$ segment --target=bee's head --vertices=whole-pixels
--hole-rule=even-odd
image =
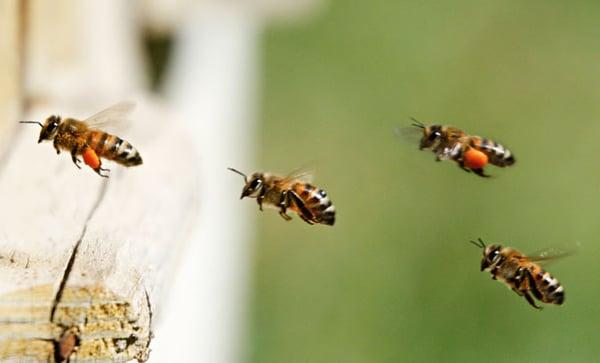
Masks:
[[[502,248],[502,246],[495,244],[491,244],[484,249],[483,258],[481,264],[481,271],[483,271],[494,266],[498,262],[500,258],[500,251]]]
[[[38,141],[38,143],[47,140],[53,140],[56,135],[58,131],[58,127],[61,121],[60,116],[56,116],[52,115],[52,116],[48,117],[42,127]]]
[[[503,246],[496,244],[491,244],[486,246],[483,240],[480,238],[476,241],[469,241],[483,250],[483,257],[481,263],[481,272],[492,267],[499,261],[500,257],[500,252]]]
[[[35,124],[40,125],[41,129],[38,141],[40,143],[45,140],[51,140],[55,137],[58,130],[58,127],[61,121],[60,116],[49,116],[43,125],[41,122],[35,121],[20,121],[20,123]]]
[[[441,138],[443,134],[441,125],[434,125],[428,126],[423,123],[415,118],[411,117],[412,121],[413,121],[412,126],[413,126],[422,130],[423,135],[420,141],[419,148],[420,150],[431,147]]]
[[[264,186],[264,175],[261,173],[253,173],[247,181],[243,189],[240,199],[247,197],[255,198],[259,195],[262,190]]]
[[[442,137],[442,125],[432,125],[430,126],[423,127],[423,135],[420,142],[419,149],[423,149],[431,147]]]
[[[255,198],[259,195],[262,190],[264,186],[264,174],[260,173],[255,173],[248,177],[243,173],[237,170],[232,168],[227,168],[234,172],[243,176],[245,182],[240,199],[247,197]]]

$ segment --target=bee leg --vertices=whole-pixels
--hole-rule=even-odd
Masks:
[[[102,174],[103,170],[105,172],[110,172],[110,169],[106,169],[99,167],[95,169],[93,169],[96,173],[102,177],[108,178],[110,176],[107,174]]]
[[[288,192],[288,193],[291,203],[293,203],[297,208],[299,212],[300,213],[298,213],[303,220],[309,224],[314,224],[314,217],[312,213],[306,206],[304,202],[295,192],[292,191]]]
[[[517,270],[514,277],[508,281],[514,285],[518,291],[522,291],[526,293],[528,288],[527,281],[528,283],[527,274],[528,274],[528,270],[522,267],[521,267],[517,269]]]
[[[461,169],[468,173],[472,172],[471,171],[471,169],[466,168],[463,161],[459,161],[458,164]]]
[[[104,174],[101,172],[110,172],[110,169],[102,168],[101,163],[100,161],[97,167],[93,169],[96,173],[102,177],[107,178],[110,176],[108,174]]]
[[[61,152],[57,142],[56,136],[53,141],[53,145],[55,149],[57,154],[61,154],[59,153]]]
[[[266,192],[265,188],[262,188],[260,193],[257,198],[257,203],[259,206],[259,210],[262,211],[263,211],[263,201],[265,197]]]
[[[301,219],[303,220],[310,225],[313,225],[314,223],[314,222],[306,218],[304,215],[300,214]]]
[[[513,283],[517,286],[512,289],[518,295],[524,297],[530,305],[537,309],[542,309],[542,307],[537,305],[527,290],[527,286],[524,284],[526,280],[522,279],[527,275],[528,271],[521,269],[517,272],[517,276],[513,279]]]
[[[292,217],[286,214],[287,208],[288,207],[290,202],[289,199],[288,193],[289,192],[285,191],[281,193],[281,201],[279,205],[280,209],[279,213],[281,217],[287,221],[291,220],[293,218]]]
[[[526,275],[527,279],[531,292],[536,299],[541,300],[543,301],[543,297],[537,286],[535,279],[529,270],[526,270]]]
[[[434,150],[434,152],[436,155],[436,161],[442,161],[449,160],[453,158],[451,154],[451,150],[450,150],[447,148],[441,148],[443,149],[438,149]]]
[[[447,154],[442,150],[434,150],[435,156],[435,160],[436,162],[440,162],[448,159]]]
[[[77,163],[79,163],[82,161],[77,158],[77,148],[73,148],[71,151],[71,155],[73,163],[75,164],[77,168],[81,169],[81,166]]]
[[[110,177],[109,176],[108,174],[102,174],[102,171],[106,171],[109,169],[95,169],[97,170],[93,170],[100,176],[106,178]]]
[[[293,218],[291,216],[287,215],[284,211],[280,211],[279,213],[282,218],[287,221],[289,221]]]
[[[486,174],[485,175],[483,168],[478,168],[480,169],[472,169],[473,172],[477,175],[481,177],[485,177],[486,178],[491,176]]]
[[[537,309],[541,310],[543,308],[537,305],[536,304],[534,300],[528,292],[524,292],[523,295],[531,306]]]

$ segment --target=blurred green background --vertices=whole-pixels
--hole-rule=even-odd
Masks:
[[[261,214],[254,266],[252,312],[247,351],[249,362],[526,362],[588,362],[600,360],[600,306],[598,229],[600,105],[600,1],[367,1],[333,0],[319,16],[303,24],[270,26],[264,44],[261,155],[261,168],[282,173],[308,163],[316,168],[316,184],[327,190],[338,211],[335,227],[305,225],[298,217],[286,224],[275,212]],[[566,304],[535,311],[521,298],[479,270],[481,252],[467,241],[478,237],[529,252],[548,247],[567,247],[582,243],[578,253],[547,268],[566,288]],[[456,125],[474,134],[490,137],[511,148],[518,161],[512,169],[488,168],[494,178],[486,180],[464,172],[451,162],[435,163],[431,152],[418,152],[416,143],[394,136],[393,127],[409,124],[409,115],[428,122]]]

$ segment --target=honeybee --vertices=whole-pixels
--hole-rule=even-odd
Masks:
[[[249,177],[245,174],[233,168],[228,169],[244,177],[245,184],[242,191],[240,199],[245,197],[256,198],[260,210],[263,211],[263,205],[278,209],[280,216],[286,220],[290,220],[293,218],[286,213],[288,208],[296,212],[302,220],[309,224],[318,224],[333,225],[335,221],[335,208],[324,190],[318,188],[303,180],[308,174],[299,171],[283,177],[266,173],[256,172]]]
[[[482,177],[489,177],[489,175],[485,174],[483,169],[488,163],[500,167],[505,167],[515,164],[515,159],[510,150],[490,139],[469,135],[457,128],[449,126],[435,125],[428,126],[413,118],[413,124],[411,125],[423,130],[423,135],[420,141],[419,150],[430,148],[436,156],[436,161],[447,160],[454,160],[460,168],[468,172],[472,172]]]
[[[480,237],[477,241],[469,241],[473,244],[483,249],[483,257],[481,263],[481,271],[490,271],[493,280],[498,279],[520,296],[524,297],[531,306],[537,309],[542,309],[535,302],[533,297],[544,303],[548,303],[560,305],[564,303],[564,290],[558,280],[542,269],[539,263],[549,260],[565,256],[567,253],[546,254],[542,253],[535,256],[527,256],[520,252],[514,249],[495,244],[486,245]]]
[[[122,102],[103,110],[84,120],[79,120],[71,118],[62,119],[59,115],[52,115],[47,118],[44,123],[33,121],[19,121],[23,123],[37,124],[41,127],[38,142],[47,141],[52,141],[54,148],[59,155],[62,149],[70,152],[73,163],[81,170],[80,161],[78,156],[82,156],[85,163],[93,169],[100,177],[108,177],[109,169],[102,168],[100,157],[128,167],[142,164],[142,159],[139,152],[129,142],[100,130],[103,127],[123,119],[136,106],[132,103]]]

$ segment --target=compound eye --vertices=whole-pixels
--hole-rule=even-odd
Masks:
[[[50,123],[49,124],[47,128],[48,132],[51,132],[55,130],[58,125],[59,124],[55,121],[54,121]]]
[[[498,250],[494,250],[490,255],[490,259],[491,261],[495,261],[498,257],[499,256],[499,252]]]
[[[262,182],[260,179],[254,179],[250,184],[250,188],[254,190],[255,190],[259,187]]]
[[[429,136],[429,140],[432,141],[436,140],[435,139],[439,138],[441,134],[440,133],[439,131],[434,131],[436,132],[432,132]]]

